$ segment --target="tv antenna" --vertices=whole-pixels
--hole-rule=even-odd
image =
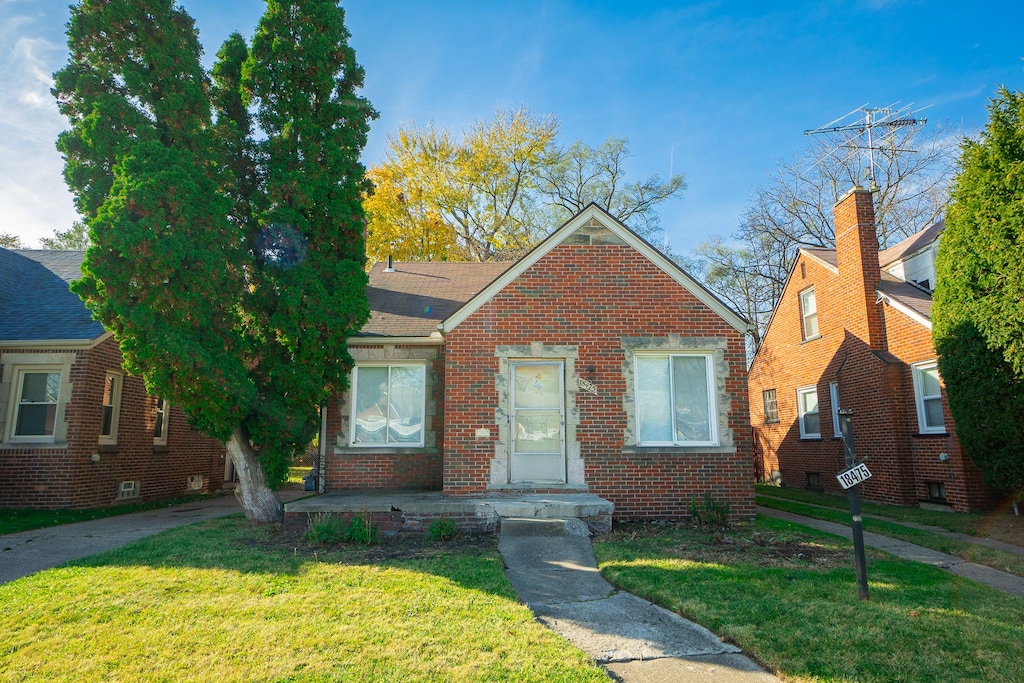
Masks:
[[[885,148],[901,152],[914,152],[915,150],[897,148],[897,136],[900,130],[912,126],[920,126],[927,123],[927,118],[919,118],[915,115],[928,107],[914,111],[912,103],[901,107],[892,106],[879,108],[871,108],[866,104],[837,119],[819,128],[804,131],[804,135],[826,135],[838,140],[836,148],[842,147],[855,152],[867,151],[869,163],[868,177],[871,191],[876,193],[879,189],[876,179],[875,162],[875,151]]]

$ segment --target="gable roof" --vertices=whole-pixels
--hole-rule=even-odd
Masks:
[[[105,334],[103,326],[94,319],[80,298],[69,290],[70,282],[81,277],[81,268],[84,257],[83,251],[11,250],[0,248],[0,341],[92,341]]]
[[[930,226],[910,236],[893,246],[881,251],[879,255],[880,266],[883,268],[930,245],[938,239],[945,227],[944,220],[940,220]]]
[[[662,253],[608,213],[592,202],[579,213],[556,230],[527,254],[508,268],[445,321],[442,328],[445,334],[451,331],[542,258],[558,246],[564,243],[580,228],[596,224],[611,233],[612,239],[617,239],[639,252],[740,332],[745,332],[749,326],[748,322],[710,291]]]
[[[370,270],[367,295],[372,317],[353,338],[380,337],[385,338],[438,336],[437,326],[513,264],[508,262],[465,263],[461,262],[411,262],[407,263],[394,263],[392,272],[388,272],[386,263],[375,263]]]
[[[897,278],[886,271],[882,271],[882,277],[877,289],[878,300],[891,306],[931,330],[932,295],[922,288],[912,283],[906,282]]]

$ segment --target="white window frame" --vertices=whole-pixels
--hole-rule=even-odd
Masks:
[[[428,387],[427,368],[426,363],[420,362],[357,362],[352,371],[349,388],[350,400],[350,424],[349,445],[354,448],[424,448],[425,441],[427,416],[426,407]],[[383,368],[388,368],[389,396],[390,388],[391,367],[409,367],[420,368],[423,374],[423,387],[422,404],[420,410],[421,421],[420,425],[419,438],[418,442],[394,441],[386,440],[382,442],[356,442],[356,431],[359,408],[359,399],[357,394],[358,382],[358,373],[361,368]],[[390,439],[389,428],[385,426],[386,439]],[[386,419],[390,421],[390,399]]]
[[[839,412],[840,407],[839,400],[839,383],[834,381],[829,383],[829,389],[833,430],[833,438],[841,438],[841,429],[839,417]]]
[[[920,434],[942,434],[946,433],[945,417],[943,413],[943,422],[939,425],[928,425],[925,401],[938,401],[940,406],[942,405],[941,378],[938,372],[938,365],[936,360],[933,360],[915,364],[911,366],[913,376],[915,400]],[[936,380],[940,385],[939,394],[925,395],[922,374],[934,370]]]
[[[61,365],[25,365],[13,367],[10,399],[8,405],[8,413],[10,417],[7,428],[7,440],[12,442],[35,443],[55,443],[58,427],[63,419],[64,405],[62,398],[66,379],[65,366]],[[31,374],[45,374],[57,374],[60,378],[57,401],[55,402],[54,423],[52,432],[47,435],[17,435],[18,418],[23,404],[22,398],[25,376]]]
[[[816,303],[816,297],[813,285],[799,293],[800,309],[803,341],[816,338],[820,336],[820,331]],[[813,333],[809,329],[810,323],[813,323]]]
[[[154,415],[155,415],[153,444],[163,446],[167,445],[168,441],[170,413],[170,403],[164,398],[158,397],[156,403]],[[158,425],[162,427],[162,430],[156,431]],[[162,420],[160,419],[162,413]]]
[[[103,388],[101,393],[100,432],[98,443],[106,445],[118,444],[118,437],[119,417],[124,375],[119,371],[108,370],[105,374]],[[111,416],[109,433],[104,433],[104,414],[108,406],[104,401],[103,395],[109,382],[112,382],[111,397]]]
[[[817,386],[811,386],[801,387],[797,389],[797,406],[800,437],[807,439],[821,439],[820,426],[820,403],[817,396]],[[813,413],[817,415],[819,423],[818,432],[811,432],[807,430],[805,416],[812,413],[811,411],[805,411],[805,404],[804,397],[813,393],[818,410]]]
[[[634,371],[634,387],[635,407],[637,418],[637,446],[645,447],[654,446],[677,446],[694,447],[709,446],[714,447],[719,445],[718,416],[714,353],[704,351],[696,352],[674,351],[669,353],[661,352],[636,352],[633,358],[664,358],[668,360],[669,374],[669,414],[675,416],[675,398],[672,388],[675,383],[672,379],[673,367],[672,357],[699,357],[705,360],[705,376],[707,384],[709,432],[709,441],[688,441],[676,439],[669,441],[641,441],[639,423],[641,411],[640,400],[640,376],[638,371]],[[670,428],[674,436],[677,433],[674,421]]]

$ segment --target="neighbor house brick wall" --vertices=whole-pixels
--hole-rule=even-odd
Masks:
[[[106,371],[120,371],[121,357],[115,341],[110,337],[90,349],[6,348],[0,351],[0,359],[32,357],[35,365],[48,358],[69,360],[68,383],[61,389],[66,398],[58,441],[50,444],[31,444],[7,441],[0,443],[0,507],[27,507],[44,509],[100,507],[186,495],[189,476],[198,475],[204,479],[200,491],[214,491],[223,488],[225,447],[190,428],[182,411],[171,406],[167,446],[153,444],[156,398],[146,395],[142,379],[124,374],[122,381],[117,443],[100,445],[101,401]],[[139,497],[118,501],[118,486],[125,481],[139,481]],[[10,405],[12,377],[0,377],[0,400]],[[0,365],[1,372],[11,364]]]
[[[959,511],[990,505],[990,492],[981,484],[976,467],[963,457],[944,395],[943,406],[948,435],[920,435],[911,364],[936,359],[929,328],[898,310],[878,302],[875,290],[881,282],[869,193],[861,190],[849,193],[835,209],[837,251],[831,264],[824,255],[801,251],[750,370],[749,385],[752,429],[759,459],[759,478],[770,481],[773,471],[780,471],[784,486],[805,487],[815,477],[825,491],[842,491],[834,476],[846,468],[842,440],[834,433],[829,383],[838,382],[841,408],[853,410],[853,433],[858,458],[866,462],[873,476],[861,486],[862,496],[871,501],[910,505],[927,498],[929,481],[945,483],[948,502]],[[811,386],[817,389],[821,437],[800,438],[797,389]],[[803,339],[799,294],[810,287],[814,287],[820,336]],[[771,389],[777,392],[779,422],[767,423],[762,392]],[[938,459],[942,451],[950,456],[946,462]]]
[[[500,491],[515,492],[515,487],[496,485],[509,446],[500,439],[507,414],[501,409],[500,388],[503,347],[524,349],[519,359],[564,357],[567,367],[567,413],[576,437],[568,444],[570,463],[578,461],[583,471],[570,473],[567,486],[551,490],[586,490],[614,502],[616,519],[678,518],[689,514],[691,499],[702,500],[705,493],[730,504],[735,515],[748,517],[754,514],[750,433],[748,425],[744,343],[742,334],[635,249],[623,244],[571,244],[569,240],[555,247],[446,335],[445,379],[444,491],[461,495]],[[626,381],[633,358],[630,348],[637,338],[673,346],[682,339],[686,348],[714,350],[723,419],[719,426],[723,448],[637,448],[624,406],[630,404],[634,390]],[[595,384],[596,395],[576,388],[576,377]]]

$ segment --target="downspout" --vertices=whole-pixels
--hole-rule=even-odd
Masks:
[[[320,410],[321,416],[321,423],[319,439],[319,465],[316,473],[317,493],[322,495],[325,491],[326,457],[327,423],[327,406],[323,405]]]

